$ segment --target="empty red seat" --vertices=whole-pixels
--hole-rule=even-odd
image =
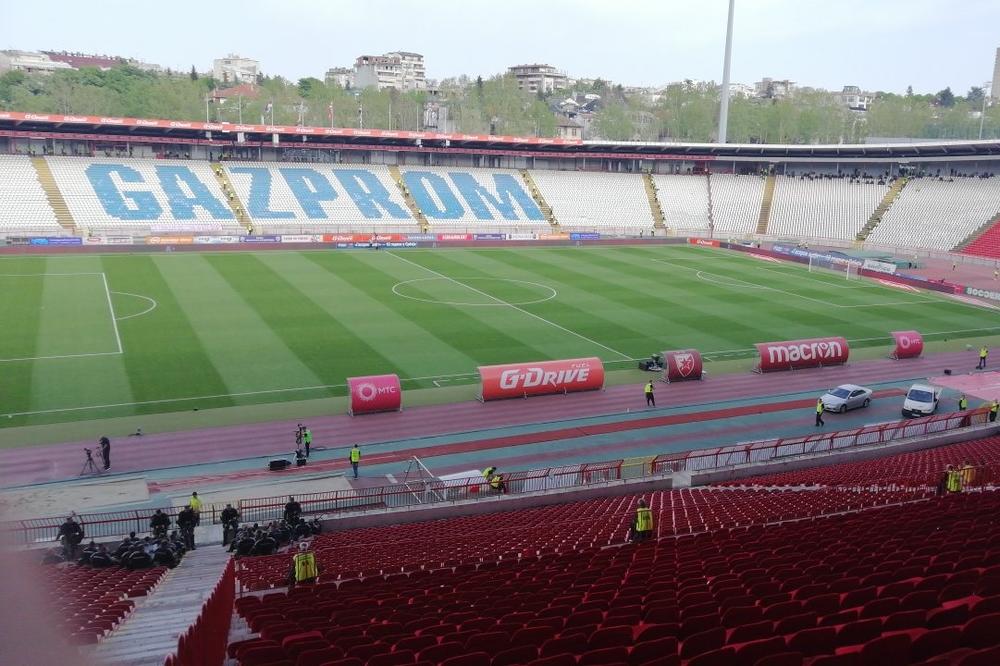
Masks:
[[[815,656],[834,652],[837,646],[837,630],[833,627],[819,627],[800,631],[788,638],[787,647],[791,651],[800,653],[805,656]]]
[[[440,662],[441,666],[490,666],[491,659],[489,654],[482,652],[473,652],[451,657]]]
[[[519,647],[515,647],[504,650],[495,654],[491,661],[491,666],[516,666],[530,662],[537,658],[538,654],[538,649],[532,645],[520,645]]]
[[[580,657],[578,663],[582,666],[605,666],[619,664],[624,664],[628,658],[628,650],[622,646],[616,647],[608,647],[584,652]]]

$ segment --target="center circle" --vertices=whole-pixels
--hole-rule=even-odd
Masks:
[[[555,298],[559,293],[553,288],[546,285],[528,281],[505,278],[479,277],[460,278],[428,277],[402,281],[393,285],[392,292],[399,297],[421,302],[443,305],[458,306],[521,306],[541,303]],[[451,298],[447,300],[413,295],[404,293],[406,285],[425,286],[431,282],[431,290],[436,283],[450,285],[479,299],[478,301]],[[541,291],[544,295],[536,298],[524,297],[519,300],[508,300],[489,293],[486,287],[485,282],[502,282],[528,288],[533,291]]]

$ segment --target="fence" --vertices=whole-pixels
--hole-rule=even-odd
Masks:
[[[399,509],[415,506],[471,500],[497,500],[507,496],[564,488],[592,486],[625,480],[667,475],[674,472],[696,472],[780,460],[802,455],[821,454],[854,447],[884,444],[902,439],[929,435],[988,423],[988,408],[869,426],[851,430],[761,441],[723,447],[542,469],[504,473],[502,489],[494,489],[482,476],[446,481],[423,479],[385,486],[296,495],[304,514],[312,515]],[[78,515],[89,539],[147,532],[153,511],[147,510]],[[0,530],[20,546],[55,541],[63,517],[19,521],[0,525]],[[239,500],[237,507],[242,522],[265,522],[282,518],[287,495]],[[222,509],[217,505],[204,505],[201,519],[217,523]],[[167,511],[173,521],[181,507],[175,507]]]

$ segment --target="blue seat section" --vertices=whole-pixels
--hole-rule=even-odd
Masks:
[[[246,198],[245,204],[247,213],[255,220],[292,219],[296,215],[291,211],[275,211],[270,208],[272,177],[270,169],[265,167],[230,167],[229,171],[233,174],[245,174],[250,176],[250,183],[249,194]]]
[[[461,171],[446,171],[423,169],[414,169],[403,172],[404,181],[418,207],[428,219],[441,220],[492,221],[497,220],[520,221],[544,221],[544,216],[534,200],[525,189],[522,182],[512,174],[483,172],[477,174]]]
[[[149,183],[139,171],[123,164],[100,162],[87,166],[85,173],[98,200],[109,216],[126,221],[139,221],[167,219],[184,220],[198,220],[197,208],[203,210],[212,220],[234,220],[235,216],[226,204],[212,193],[206,184],[187,167],[174,165],[156,165],[155,172],[159,183]],[[140,184],[146,186],[141,189],[122,189],[116,179],[124,184]],[[164,210],[161,201],[166,201],[169,211]]]
[[[449,175],[461,195],[478,219],[487,220],[495,219],[492,211],[497,211],[505,220],[520,220],[525,219],[543,221],[544,216],[535,201],[514,176],[507,173],[496,173],[492,175],[497,196],[495,196],[471,174],[466,172],[450,172]],[[515,210],[515,206],[520,208],[521,215]]]
[[[374,173],[366,169],[338,169],[334,171],[338,180],[358,209],[366,218],[373,219],[383,218],[382,210],[394,219],[413,219],[408,210],[394,202],[390,198],[390,193]]]

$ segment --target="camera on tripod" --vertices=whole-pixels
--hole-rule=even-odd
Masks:
[[[92,449],[85,447],[84,448],[84,449],[87,459],[92,459]]]

